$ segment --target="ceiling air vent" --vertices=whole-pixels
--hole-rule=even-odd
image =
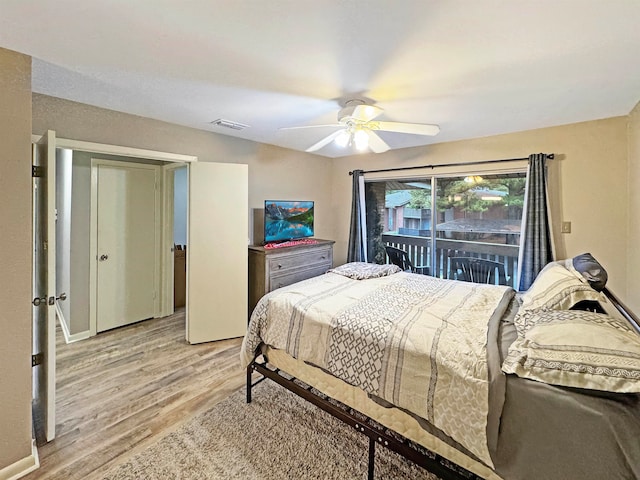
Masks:
[[[228,120],[222,119],[218,119],[211,122],[212,125],[217,126],[228,128],[236,130],[242,130],[249,127],[249,125],[247,125],[240,123]]]

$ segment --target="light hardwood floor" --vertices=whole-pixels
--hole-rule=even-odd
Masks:
[[[199,345],[189,345],[185,340],[185,321],[183,312],[168,317],[146,321],[100,334],[89,339],[67,345],[59,331],[57,337],[57,360],[56,439],[38,448],[41,468],[23,478],[28,480],[43,479],[99,479],[107,469],[122,462],[176,428],[199,412],[207,410],[244,385],[246,372],[240,369],[239,354],[241,339],[233,339]]]

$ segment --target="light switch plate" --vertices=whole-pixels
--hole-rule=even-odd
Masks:
[[[571,222],[569,221],[563,221],[561,225],[561,233],[571,233]]]

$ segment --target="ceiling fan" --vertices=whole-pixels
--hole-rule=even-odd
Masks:
[[[374,132],[383,131],[432,136],[438,134],[440,130],[439,125],[408,123],[373,120],[383,113],[383,109],[359,99],[346,101],[344,106],[338,113],[338,124],[291,127],[282,128],[282,130],[295,129],[303,129],[323,127],[341,127],[340,129],[332,133],[306,149],[307,152],[314,152],[324,147],[333,141],[341,147],[354,146],[358,150],[362,151],[368,148],[375,153],[383,153],[391,148]]]

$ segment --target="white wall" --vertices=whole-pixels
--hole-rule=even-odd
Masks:
[[[70,291],[68,292],[70,313],[69,334],[74,335],[87,332],[89,328],[89,252],[91,199],[90,190],[91,181],[90,156],[82,152],[73,152],[71,216],[71,230],[70,234],[71,246]]]

